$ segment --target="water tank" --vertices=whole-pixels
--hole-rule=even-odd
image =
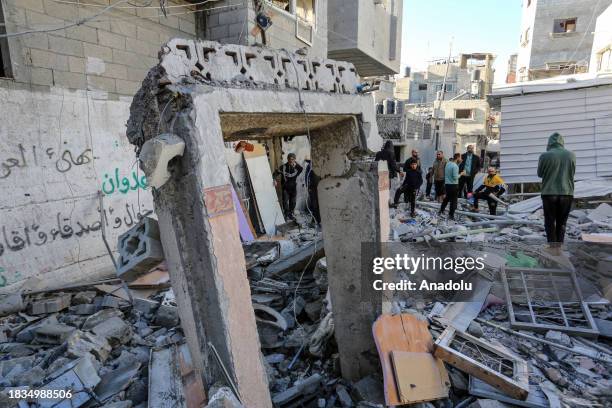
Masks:
[[[384,115],[384,107],[383,103],[377,103],[376,106],[376,114],[382,115],[383,113]]]
[[[402,115],[404,111],[404,102],[402,101],[397,100],[396,102],[395,100],[395,114],[398,115]]]
[[[476,69],[471,72],[471,81],[479,81],[480,79],[480,70],[478,69]]]
[[[385,99],[383,103],[384,103],[384,114],[394,114],[395,110],[395,101],[392,99]]]
[[[409,77],[411,72],[411,70],[410,66],[406,66],[405,69],[404,73],[404,77]]]

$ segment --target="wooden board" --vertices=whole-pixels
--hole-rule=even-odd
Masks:
[[[395,374],[395,381],[397,385],[400,399],[402,403],[416,403],[440,399],[448,397],[450,382],[447,372],[442,361],[436,358],[430,353],[395,351],[391,351],[391,358]]]
[[[262,221],[265,231],[269,235],[274,235],[276,230],[276,225],[285,223],[285,219],[279,203],[278,198],[273,181],[272,174],[265,150],[262,145],[257,144],[253,152],[244,153],[245,160],[249,174],[250,182],[254,192],[258,211]]]
[[[382,368],[384,382],[385,400],[387,406],[394,406],[402,404],[397,389],[391,358],[391,351],[397,351],[431,353],[433,350],[433,340],[429,331],[427,322],[420,320],[412,314],[404,314],[396,315],[382,314],[373,325],[373,334],[379,355]]]

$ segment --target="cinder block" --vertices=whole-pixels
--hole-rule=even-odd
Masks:
[[[126,38],[126,47],[127,51],[133,52],[139,54],[146,55],[150,55],[150,49],[152,48],[156,49],[158,48],[157,44],[153,45],[147,41],[141,40],[134,38]]]
[[[43,13],[45,12],[42,0],[19,0],[18,5],[19,7],[24,8],[38,12]]]
[[[121,305],[121,299],[115,296],[109,295],[108,295],[103,298],[101,305],[102,308],[113,308],[118,309]]]
[[[122,319],[118,317],[113,317],[104,321],[92,328],[91,331],[95,334],[106,339],[113,348],[119,345],[127,343],[131,339],[132,335],[131,327]]]
[[[92,353],[100,362],[104,363],[110,355],[111,349],[110,345],[104,338],[95,335],[89,332],[85,332],[78,330],[69,336],[66,341],[67,345],[66,355],[71,358],[77,358],[85,356],[88,353]]]
[[[68,62],[68,57],[63,55],[58,54],[42,50],[30,49],[29,52],[32,65],[36,67],[55,69],[63,71],[69,71]]]
[[[179,29],[184,32],[195,36],[196,33],[195,24],[194,22],[185,20],[186,19],[179,19]]]
[[[244,39],[246,37],[247,33],[247,27],[246,29],[247,22],[242,22],[234,23],[229,25],[229,35],[232,36],[238,37],[242,33]]]
[[[229,36],[229,27],[225,25],[220,25],[210,29],[210,38],[214,40],[217,39]]]
[[[113,48],[122,50],[126,48],[126,37],[118,34],[105,31],[101,30],[98,30],[98,41],[100,45],[107,46]]]
[[[155,31],[144,28],[145,27],[138,26],[137,29],[137,39],[143,40],[154,44],[159,44],[160,42],[158,33]]]
[[[70,326],[58,323],[59,324],[50,324],[41,326],[34,330],[34,339],[37,343],[42,344],[62,344],[77,328]]]
[[[70,71],[76,73],[84,73],[85,71],[85,59],[83,58],[75,57],[72,56],[68,57],[68,62]]]
[[[47,50],[49,47],[49,41],[47,33],[33,33],[33,34],[22,36],[22,43],[24,47],[30,48]]]
[[[130,81],[118,79],[116,81],[116,92],[120,94],[127,95],[132,95],[136,93],[140,87],[141,86],[141,82]]]
[[[30,27],[54,27],[65,25],[66,21],[62,19],[53,17],[48,15],[43,12],[39,12],[28,10],[26,12],[26,18],[27,22]],[[56,31],[53,34],[61,36],[64,34],[62,30]]]
[[[154,313],[159,306],[159,302],[154,301],[147,299],[138,298],[134,298],[133,309],[137,310],[141,312],[146,315],[146,314],[150,314]]]
[[[83,44],[80,40],[75,40],[64,37],[60,37],[49,35],[49,48],[50,50],[61,54],[74,56],[81,57],[83,56]]]
[[[70,306],[70,301],[71,299],[69,294],[62,294],[52,298],[48,298],[35,301],[30,304],[30,314],[34,315],[54,313],[58,312],[67,308]]]
[[[51,69],[32,67],[30,70],[31,76],[31,80],[32,84],[39,85],[49,85],[49,86],[53,85],[53,74]]]
[[[176,16],[170,16],[166,17],[162,16],[160,18],[160,24],[177,29],[179,28],[179,18]]]
[[[98,37],[96,28],[89,27],[82,25],[79,26],[71,27],[64,30],[68,38],[70,38],[94,44],[98,42]]]
[[[112,52],[112,62],[124,65],[131,67],[147,69],[155,65],[147,65],[147,61],[141,56],[130,52],[113,49]]]
[[[134,81],[140,83],[143,81],[146,76],[148,72],[146,69],[127,67],[127,79],[131,81]]]
[[[85,75],[81,73],[65,72],[56,70],[53,74],[54,76],[54,83],[56,86],[73,89],[86,89],[86,80]]]
[[[118,240],[118,248],[119,254],[117,275],[124,280],[130,281],[147,272],[164,259],[163,249],[160,240],[159,226],[156,220],[150,217],[145,217],[135,226],[120,236]]]
[[[122,35],[128,37],[135,38],[137,35],[137,31],[136,26],[133,22],[118,20],[113,20],[110,22],[111,32]]]
[[[100,90],[113,93],[116,92],[115,79],[111,78],[102,77],[93,75],[87,75],[88,90]]]
[[[113,60],[113,50],[109,47],[92,44],[84,43],[83,45],[85,57],[95,57],[101,59],[105,61],[112,62]]]
[[[56,2],[51,0],[43,0],[45,11],[46,14],[55,17],[71,21],[77,21],[79,18],[79,11],[76,6],[77,5]]]
[[[127,79],[127,67],[124,65],[111,63],[107,63],[105,66],[105,71],[100,75],[107,77],[118,79]],[[117,90],[119,90],[119,86],[117,86]]]
[[[98,309],[96,305],[92,304],[79,304],[75,306],[73,306],[69,309],[75,314],[80,315],[91,315],[95,313],[96,313],[97,309]]]
[[[178,309],[176,306],[166,305],[161,305],[157,311],[156,316],[154,322],[158,325],[163,326],[168,328],[177,326],[179,323],[179,318]]]
[[[238,22],[239,18],[240,20],[241,14],[238,10],[232,10],[228,11],[223,11],[219,13],[218,14],[218,19],[219,25],[227,25]]]

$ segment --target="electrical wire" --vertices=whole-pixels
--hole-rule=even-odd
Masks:
[[[76,5],[84,7],[98,7],[96,8],[104,7],[104,5],[91,3],[85,3],[77,1],[69,0],[51,0],[57,3],[64,4],[69,4]],[[167,9],[175,8],[194,7],[212,2],[217,2],[222,0],[207,0],[196,3],[185,4],[175,5],[170,5],[163,7]],[[118,9],[161,9],[161,6],[150,6],[152,0],[146,5],[132,5],[128,2],[131,6],[127,6],[115,7]]]

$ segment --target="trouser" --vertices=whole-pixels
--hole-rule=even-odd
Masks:
[[[494,199],[490,198],[490,194],[494,194],[488,191],[482,191],[480,192],[474,193],[474,206],[477,210],[478,208],[478,200],[481,199],[486,199],[488,204],[490,214],[492,215],[496,215],[497,203]]]
[[[449,218],[454,218],[454,214],[457,207],[458,193],[458,186],[455,184],[445,184],[445,197],[441,205],[440,214],[444,212],[448,203],[450,203]]]
[[[573,199],[573,196],[567,195],[541,195],[543,207],[546,236],[549,243],[563,243],[565,234],[567,220],[570,212]]]
[[[406,203],[410,203],[412,214],[415,210],[416,202],[416,190],[406,185],[402,185],[396,192],[394,198],[394,204],[397,205],[402,194],[404,194],[404,200]]]
[[[458,189],[458,196],[467,198],[467,193],[472,193],[473,191],[473,187],[474,177],[476,176],[460,176],[459,180]],[[467,192],[465,191],[467,186]]]
[[[440,197],[445,194],[445,190],[444,188],[445,186],[443,178],[442,180],[435,180],[434,182],[435,190],[435,194],[436,198]]]
[[[308,206],[311,213],[318,225],[321,221],[318,199],[318,196],[316,186],[312,186],[314,187],[309,187],[309,195]]]
[[[430,197],[431,192],[432,188],[432,182],[427,182],[426,185],[426,193],[425,191],[426,197]]]
[[[295,209],[296,203],[297,189],[297,185],[292,187],[283,187],[283,207],[285,214],[285,216],[289,218],[293,218],[293,213]]]

